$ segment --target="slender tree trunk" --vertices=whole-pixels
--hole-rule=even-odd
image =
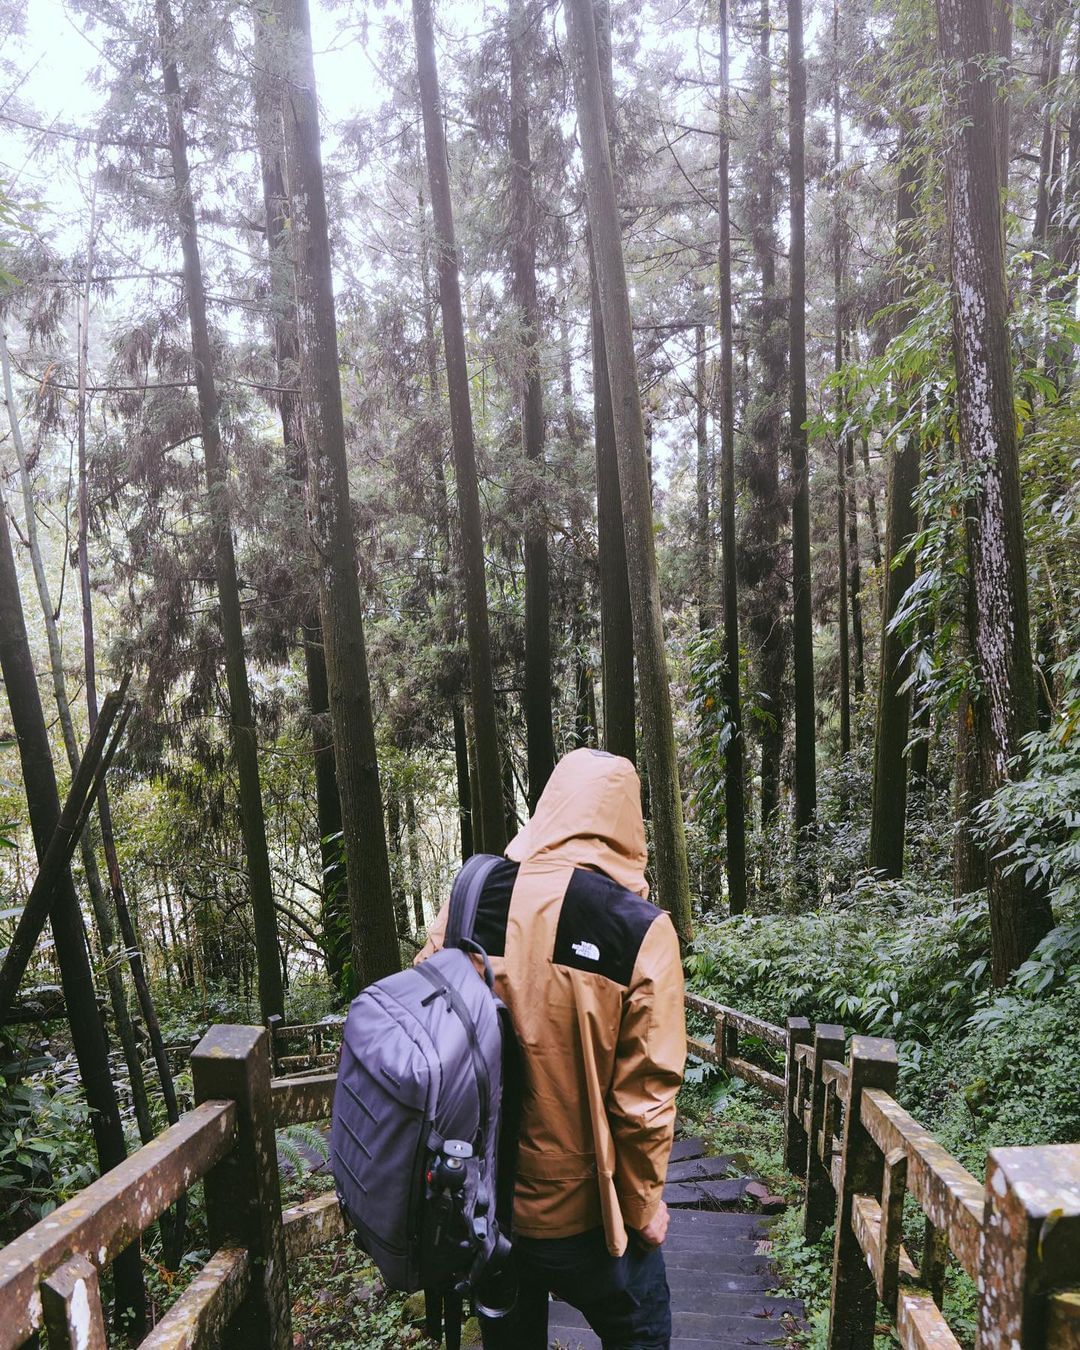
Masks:
[[[738,576],[735,510],[735,450],[730,197],[730,99],[729,0],[720,0],[720,74],[721,96],[718,177],[719,235],[720,375],[720,437],[721,471],[720,499],[723,584],[724,654],[724,694],[731,733],[725,751],[725,816],[729,912],[736,915],[745,911],[747,898],[746,851],[745,741],[741,705]]]
[[[299,381],[300,358],[295,286],[287,238],[289,214],[282,107],[274,79],[275,60],[269,44],[265,21],[255,25],[256,49],[255,112],[265,215],[265,230],[270,276],[270,324],[274,348],[277,383],[276,400],[281,420],[285,458],[290,480],[302,494],[307,462]],[[329,708],[329,689],[317,598],[317,584],[313,575],[308,578],[314,594],[301,625],[312,744],[322,879],[322,941],[330,980],[341,993],[348,992],[346,969],[351,947],[346,864],[342,841],[342,817]]]
[[[900,562],[898,556],[918,529],[915,500],[920,474],[920,435],[913,431],[895,439],[890,460],[886,508],[885,562],[878,684],[878,702],[872,789],[869,866],[890,879],[903,875],[908,771],[906,749],[909,733],[910,695],[903,687],[909,676],[908,636],[891,625],[915,577],[915,558],[909,550]],[[915,137],[909,125],[901,133],[897,206],[898,300],[909,295],[908,269],[916,252],[915,227],[918,193],[921,174]],[[900,333],[912,317],[906,305],[894,318],[895,332]],[[908,390],[900,388],[897,420],[902,417]]]
[[[952,877],[954,897],[959,897],[982,889],[987,883],[987,853],[979,838],[972,814],[984,799],[978,749],[974,729],[974,711],[969,693],[965,687],[962,691],[957,711],[956,744],[952,811],[954,824]]]
[[[405,819],[407,838],[410,882],[415,930],[418,934],[423,934],[426,926],[423,902],[422,880],[420,864],[418,828],[416,804],[414,792],[410,787],[406,792],[406,812]]]
[[[382,802],[349,486],[330,248],[308,4],[306,0],[277,0],[275,9],[288,47],[288,62],[282,100],[290,194],[290,229],[296,285],[303,440],[307,456],[309,520],[319,582],[319,610],[329,688],[329,700],[346,861],[354,981],[359,987],[401,968]]]
[[[806,372],[805,128],[806,106],[806,74],[803,47],[803,0],[788,1],[789,128],[790,215],[791,219],[789,338],[789,400],[792,489],[792,565],[795,740],[794,795],[797,854],[802,854],[802,883],[813,895],[817,888],[816,876],[805,850],[814,831],[816,819],[816,726],[810,538],[810,520]]]
[[[591,229],[586,225],[590,287],[590,324],[592,359],[597,496],[597,531],[601,629],[601,666],[604,733],[604,749],[637,763],[637,723],[635,701],[634,638],[614,414]],[[618,165],[618,116],[613,93],[610,18],[608,0],[596,0],[593,7],[600,76],[609,140],[612,147],[612,166],[617,200],[622,189]]]
[[[755,651],[755,679],[760,709],[760,807],[762,828],[771,826],[779,806],[781,762],[784,742],[784,674],[787,656],[786,593],[779,564],[780,529],[784,513],[779,480],[779,451],[782,434],[783,394],[786,371],[785,344],[779,333],[785,328],[785,298],[777,286],[776,263],[780,243],[776,239],[773,164],[776,152],[772,89],[770,0],[761,0],[754,109],[763,139],[750,166],[749,183],[752,246],[762,286],[756,326],[757,363],[754,401],[748,417],[749,435],[743,458],[750,498],[742,522],[741,572],[748,597],[749,628]]]
[[[867,513],[870,529],[872,552],[872,559],[875,569],[880,569],[882,563],[880,529],[878,519],[876,493],[873,481],[868,439],[865,435],[859,438],[864,477]]]
[[[390,861],[395,918],[398,933],[403,934],[409,932],[409,923],[402,848],[402,818],[399,798],[394,786],[388,786],[385,795],[387,826],[387,838]]]
[[[472,808],[469,748],[464,709],[460,701],[455,701],[453,708],[453,725],[459,823],[462,863],[466,862],[475,852],[472,823]]]
[[[706,372],[705,326],[699,323],[695,328],[696,523],[697,563],[695,581],[696,585],[699,629],[703,631],[709,626],[712,618],[712,553],[710,533],[710,466],[708,436],[708,397]]]
[[[937,0],[940,52],[952,77],[947,85],[946,177],[952,290],[953,345],[957,371],[957,404],[962,460],[976,484],[966,523],[973,655],[979,687],[974,716],[984,791],[991,795],[1008,779],[1025,735],[1036,728],[1036,705],[1030,635],[1025,552],[1007,316],[1008,311],[1001,198],[1003,97],[996,97],[983,72],[994,48],[986,9],[957,0]],[[993,978],[1002,985],[1054,924],[1047,890],[1026,880],[1022,870],[1006,875],[1006,837],[992,847],[989,882]]]
[[[228,472],[222,444],[213,350],[210,338],[183,117],[183,102],[176,62],[176,39],[168,0],[155,0],[175,195],[174,204],[183,256],[184,290],[188,311],[207,485],[207,507],[212,533],[229,702],[231,739],[237,771],[241,818],[251,897],[262,1018],[284,1012],[284,994],[278,952],[272,882],[259,775],[256,737],[247,673],[240,598],[230,516]]]
[[[77,770],[81,756],[78,746],[68,694],[60,639],[39,539],[34,498],[22,429],[15,402],[6,334],[0,324],[0,364],[13,446],[15,450],[24,508],[26,535],[47,641],[54,694],[65,753],[72,776]],[[120,968],[114,961],[116,938],[89,826],[80,840],[81,859],[102,953],[102,964],[118,1036],[128,1072],[136,1120],[142,1142],[148,1142],[154,1132],[146,1086]],[[93,648],[87,668],[88,688],[93,679]],[[98,801],[106,803],[103,822],[107,819],[106,789],[103,784]],[[84,626],[88,591],[88,582],[83,592]],[[80,433],[80,475],[83,462],[83,441]],[[90,721],[90,730],[96,717],[96,697]],[[82,552],[82,526],[80,518],[80,576]]]
[[[847,467],[849,433],[838,429],[836,443],[837,471],[837,533],[838,555],[839,703],[841,756],[847,756],[851,749],[851,648],[849,622],[849,539]],[[844,260],[847,241],[842,182],[842,136],[839,28],[839,0],[833,0],[833,135],[835,214],[833,226],[834,370],[839,378],[845,362],[846,313],[844,291]],[[846,414],[846,401],[838,386],[837,397],[837,422]]]
[[[88,549],[89,505],[86,429],[88,406],[89,326],[94,244],[94,210],[92,206],[86,277],[80,308],[77,361],[78,527],[77,545],[81,595],[85,677],[89,732],[93,731],[99,716],[96,676],[94,623]],[[176,1124],[180,1115],[175,1085],[142,956],[141,945],[120,870],[107,783],[103,782],[97,798],[103,850],[115,909],[138,1002],[160,1082],[168,1124]],[[187,1195],[179,1197],[168,1220],[162,1223],[165,1265],[176,1270],[181,1259],[187,1211]],[[141,1138],[145,1144],[154,1133],[135,1036],[124,1005],[130,1048],[125,1040],[125,1054],[137,1068],[132,1077],[134,1096],[136,1080],[144,1103],[134,1100]]]
[[[92,972],[78,901],[69,870],[63,871],[49,912],[74,1051],[86,1099],[101,1174],[120,1164],[126,1155],[123,1126],[109,1064],[106,1034],[96,1000]],[[43,858],[60,819],[61,807],[46,725],[26,629],[8,524],[6,504],[0,492],[0,670],[18,746],[31,829],[39,863]],[[146,1310],[138,1240],[130,1245],[115,1261],[117,1322],[126,1325],[137,1338],[144,1334]]]
[[[1032,236],[1036,245],[1045,249],[1050,236],[1052,219],[1059,202],[1061,155],[1060,112],[1056,105],[1057,92],[1060,75],[1061,39],[1059,24],[1062,11],[1062,0],[1044,0],[1041,16],[1042,38],[1042,56],[1039,81],[1040,98],[1042,106],[1042,132],[1040,144],[1039,173]]]
[[[539,346],[540,319],[536,275],[536,211],[533,193],[527,80],[528,58],[527,39],[528,27],[525,0],[512,0],[509,17],[510,76],[510,229],[512,244],[513,291],[522,329],[522,376],[520,392],[522,439],[526,460],[538,467],[543,464],[545,428]],[[531,503],[525,533],[525,633],[524,714],[526,723],[529,809],[533,811],[556,762],[553,729],[548,544],[541,501]]]
[[[852,666],[855,697],[860,700],[865,691],[865,648],[862,609],[860,536],[859,537],[853,436],[846,435],[843,446],[846,481],[848,592],[851,610],[851,631],[853,647],[853,659]]]
[[[465,604],[475,728],[479,795],[474,800],[485,850],[501,854],[506,844],[505,823],[493,678],[482,527],[457,252],[450,190],[447,147],[443,123],[430,0],[413,0],[413,14],[430,193],[435,231],[439,282],[465,587]]]
[[[459,626],[455,594],[451,579],[451,562],[453,549],[443,447],[440,436],[432,438],[431,457],[435,486],[434,503],[438,537],[441,547],[440,572],[450,614],[448,627],[456,642]],[[468,742],[462,692],[453,694],[451,710],[457,790],[461,856],[463,864],[474,853],[474,840]],[[434,317],[435,303],[430,287],[428,253],[425,241],[421,250],[421,271],[425,324],[425,351],[428,381],[429,416],[433,424],[440,399],[440,385],[437,361],[437,343]],[[419,205],[420,225],[422,236],[426,227],[423,197],[421,191]]]
[[[633,560],[629,579],[641,691],[642,716],[661,901],[670,912],[683,942],[691,940],[689,877],[652,522],[652,509],[631,317],[599,67],[592,0],[569,0],[566,9],[586,183],[587,205],[593,242],[615,422],[628,561]]]
[[[592,249],[590,241],[590,297],[597,496],[597,530],[601,633],[601,660],[604,748],[609,752],[637,762],[633,627],[614,421],[603,328]]]

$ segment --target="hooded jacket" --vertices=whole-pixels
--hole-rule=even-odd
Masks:
[[[559,761],[530,819],[488,877],[480,901],[474,936],[490,956],[498,994],[508,1005],[524,1056],[524,1088],[514,1216],[515,1231],[521,1236],[559,1238],[602,1226],[612,1256],[626,1251],[627,1230],[645,1227],[659,1207],[673,1135],[676,1094],[681,1082],[686,1052],[682,967],[677,937],[669,916],[647,900],[647,855],[638,776],[629,760],[581,748]],[[444,905],[417,960],[421,961],[441,946],[448,914]]]

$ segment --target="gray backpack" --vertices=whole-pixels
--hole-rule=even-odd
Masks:
[[[459,1346],[463,1298],[468,1296],[490,1316],[507,1312],[511,1303],[509,1262],[516,1121],[506,1119],[517,1107],[517,1045],[505,1005],[495,996],[488,956],[472,938],[481,889],[499,858],[478,854],[467,862],[453,885],[444,947],[421,964],[367,986],[352,1003],[345,1023],[332,1118],[331,1157],[339,1198],[363,1248],[372,1257],[389,1287],[406,1292],[425,1290],[429,1334],[440,1340],[445,1326],[448,1350]],[[480,978],[469,952],[482,956],[485,976]]]

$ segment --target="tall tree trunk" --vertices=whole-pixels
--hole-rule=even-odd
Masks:
[[[590,290],[590,327],[593,376],[594,427],[596,465],[598,566],[601,622],[601,661],[604,749],[637,763],[633,613],[631,608],[615,423],[591,230],[587,226]],[[617,201],[621,190],[618,156],[618,119],[613,90],[610,21],[608,0],[596,0],[593,9],[601,84],[612,159]]]
[[[699,630],[703,631],[709,626],[712,618],[712,553],[710,533],[710,464],[708,434],[708,396],[706,370],[705,328],[702,323],[695,326],[695,413],[696,449],[696,585]]]
[[[63,870],[51,905],[50,919],[72,1040],[86,1099],[101,1174],[120,1164],[126,1155],[123,1126],[109,1064],[105,1030],[96,1000],[92,973],[78,901],[69,869]],[[0,670],[18,746],[31,829],[39,863],[43,858],[60,819],[61,807],[46,726],[26,629],[8,524],[6,504],[0,492]],[[146,1314],[139,1245],[136,1240],[114,1262],[117,1316],[138,1338],[143,1334]]]
[[[409,930],[408,908],[406,895],[404,862],[402,850],[402,817],[399,797],[394,785],[388,785],[385,795],[387,826],[387,835],[396,926],[399,934],[406,934]]]
[[[382,801],[349,487],[331,259],[309,15],[307,0],[275,0],[289,54],[282,99],[291,209],[290,229],[296,285],[303,438],[307,457],[309,521],[319,581],[319,610],[329,688],[329,702],[345,849],[354,981],[360,986],[400,969],[400,963]]]
[[[850,434],[838,428],[836,440],[837,496],[839,679],[840,748],[842,757],[851,751],[851,648],[849,621],[849,519],[847,469]],[[844,290],[844,262],[847,240],[842,181],[842,137],[839,20],[839,0],[833,0],[833,137],[835,213],[833,229],[834,370],[839,378],[845,363],[846,312]],[[846,413],[846,400],[838,384],[836,410],[838,424]]]
[[[762,828],[771,826],[779,806],[781,763],[784,739],[784,675],[787,654],[786,593],[779,564],[780,530],[784,512],[779,480],[779,452],[782,435],[783,393],[786,372],[785,343],[779,332],[784,328],[785,298],[777,286],[776,265],[779,243],[776,238],[773,163],[777,153],[772,93],[770,0],[761,0],[754,109],[761,136],[748,176],[750,235],[762,289],[756,327],[757,369],[754,402],[748,416],[749,436],[743,454],[749,498],[743,519],[740,562],[747,598],[749,628],[755,651],[755,683],[760,695],[760,807]]]
[[[38,534],[36,511],[20,417],[15,404],[7,336],[0,323],[0,363],[12,442],[15,451],[23,500],[27,543],[47,640],[55,702],[67,761],[73,777],[81,759],[67,689],[60,638]],[[102,965],[117,1031],[128,1072],[134,1110],[141,1140],[148,1143],[154,1132],[146,1086],[134,1028],[128,1007],[120,966],[114,960],[116,942],[115,931],[104,890],[93,842],[88,827],[79,842],[83,868],[102,953]],[[86,673],[89,689],[94,679],[92,642]],[[80,484],[83,475],[84,445],[80,423]],[[102,823],[107,819],[107,798],[104,784],[99,795],[99,803],[106,803]],[[88,584],[83,592],[84,628],[88,593]],[[96,697],[94,698],[90,730],[96,717]],[[80,518],[80,576],[82,552],[82,523]]]
[[[435,484],[434,505],[440,553],[440,581],[445,593],[449,614],[448,627],[456,642],[459,628],[456,600],[451,579],[452,542],[449,504],[444,461],[445,457],[441,437],[433,436],[431,447],[431,460]],[[462,692],[452,694],[451,714],[455,761],[461,858],[463,863],[474,853],[473,821],[468,742]],[[423,195],[421,190],[419,201],[420,230],[424,241],[421,248],[421,273],[425,326],[425,355],[427,370],[429,417],[434,426],[436,409],[441,401],[434,314],[435,300],[431,291]]]
[[[1045,250],[1050,236],[1052,219],[1059,201],[1061,156],[1060,111],[1056,105],[1061,55],[1061,37],[1059,26],[1062,10],[1062,0],[1044,0],[1041,16],[1042,55],[1039,82],[1042,122],[1036,203],[1032,232],[1033,242]]]
[[[637,748],[634,667],[634,640],[615,430],[603,327],[591,241],[589,242],[590,305],[597,496],[597,531],[601,634],[601,660],[604,749],[637,763]]]
[[[807,856],[807,846],[814,831],[817,807],[816,778],[816,726],[810,538],[810,521],[806,373],[805,129],[806,106],[806,74],[803,47],[803,0],[788,0],[790,270],[789,345],[789,425],[792,483],[792,565],[795,740],[794,791],[796,850],[802,857],[802,884],[816,894],[816,876]]]
[[[422,936],[426,925],[423,902],[422,878],[420,865],[418,827],[415,795],[410,785],[406,792],[406,812],[405,819],[409,865],[409,874],[415,931]]]
[[[522,329],[522,376],[520,392],[522,440],[526,459],[533,465],[542,466],[544,449],[544,410],[539,348],[540,315],[536,279],[536,211],[533,193],[527,78],[528,61],[527,40],[528,22],[524,0],[512,0],[509,17],[510,72],[510,228],[512,243],[513,291]],[[555,749],[553,731],[548,543],[540,501],[531,502],[525,534],[525,642],[524,709],[527,742],[528,804],[532,812],[555,765]]]
[[[903,875],[908,769],[906,750],[909,733],[910,694],[903,687],[909,676],[908,636],[892,627],[894,617],[915,578],[915,559],[909,549],[901,562],[896,559],[918,529],[915,501],[920,472],[920,438],[913,429],[894,441],[889,467],[886,513],[885,559],[877,712],[872,789],[869,866],[890,879]],[[910,125],[903,127],[900,142],[896,237],[898,261],[897,299],[905,299],[911,290],[908,272],[916,252],[915,225],[921,172],[915,135]],[[912,316],[906,305],[894,315],[894,333],[902,332]],[[900,387],[897,420],[903,417],[907,389]]]
[[[876,493],[873,481],[868,438],[864,435],[859,438],[864,477],[867,513],[870,529],[872,552],[872,559],[875,569],[880,569],[882,563],[880,529],[878,519]]]
[[[720,442],[721,464],[720,504],[723,583],[724,656],[724,688],[727,716],[732,730],[725,751],[725,818],[729,912],[736,915],[745,911],[747,898],[746,849],[745,742],[741,704],[737,544],[735,516],[735,451],[730,196],[730,99],[729,0],[720,0],[720,76],[721,94],[718,181],[719,232],[720,414]]]
[[[972,650],[979,687],[974,716],[984,791],[991,795],[1009,778],[1013,759],[1022,753],[1022,738],[1036,728],[1036,706],[1030,634],[1024,537],[1007,317],[1008,313],[1001,197],[1001,124],[994,93],[983,72],[994,49],[986,9],[960,0],[937,0],[940,52],[952,76],[947,86],[946,180],[952,290],[953,346],[957,370],[957,403],[962,461],[976,485],[966,521]],[[1005,851],[1010,841],[1002,837],[991,850],[989,883],[993,979],[1001,985],[1054,924],[1047,890],[1026,880],[1022,870],[1006,875]]]
[[[270,279],[269,309],[277,382],[276,400],[281,421],[286,469],[299,497],[302,493],[307,463],[299,382],[300,360],[295,284],[287,236],[289,214],[282,107],[274,76],[275,62],[265,21],[255,25],[257,75],[255,79],[256,128],[265,215],[265,232]],[[350,935],[346,865],[342,841],[342,817],[329,708],[329,691],[315,577],[307,577],[314,593],[301,625],[316,791],[316,814],[322,874],[322,940],[329,977],[337,990],[346,994]]]
[[[184,289],[187,304],[207,485],[207,507],[213,539],[216,580],[225,657],[232,745],[236,764],[241,817],[252,906],[261,1013],[264,1019],[284,1013],[284,995],[278,949],[272,883],[258,765],[256,736],[248,681],[238,581],[230,517],[228,473],[222,444],[213,350],[210,338],[183,117],[183,102],[176,61],[176,39],[168,0],[155,0],[175,198],[174,204],[182,249]]]
[[[853,647],[852,673],[855,697],[860,700],[865,691],[865,647],[862,608],[861,579],[861,561],[853,436],[846,435],[843,446],[846,481],[848,592],[851,610],[851,631]]]
[[[484,849],[499,854],[507,843],[502,796],[502,783],[494,689],[482,528],[457,251],[450,190],[448,158],[436,61],[431,0],[413,0],[413,15],[430,194],[435,231],[439,282],[465,588],[465,604],[476,743],[478,800],[474,797],[474,818],[479,821]]]
[[[974,732],[974,711],[969,693],[966,688],[961,693],[957,713],[955,764],[952,811],[954,824],[952,876],[954,897],[959,897],[979,890],[987,884],[987,852],[978,836],[973,813],[985,798],[982,789],[979,751]]]
[[[661,903],[670,911],[683,942],[691,938],[689,878],[652,520],[651,497],[628,292],[623,257],[619,210],[614,186],[599,67],[592,0],[569,0],[566,10],[586,184],[587,205],[594,250],[615,425],[628,561],[633,561],[629,579],[641,691],[642,718]]]
[[[78,526],[77,544],[81,599],[88,728],[92,732],[98,719],[94,624],[88,548],[89,503],[86,431],[88,413],[89,327],[94,250],[94,208],[92,204],[85,285],[80,305],[77,363]],[[114,904],[138,1002],[160,1082],[168,1124],[176,1124],[181,1114],[162,1032],[142,956],[141,944],[123,881],[116,844],[107,783],[103,782],[97,798],[103,850]],[[175,1269],[181,1258],[187,1210],[187,1195],[178,1198],[169,1222],[163,1226],[166,1265]],[[154,1133],[148,1110],[146,1125],[140,1120],[140,1136],[144,1141]],[[138,1078],[142,1084],[142,1070],[139,1061]],[[96,205],[96,180],[93,201]]]

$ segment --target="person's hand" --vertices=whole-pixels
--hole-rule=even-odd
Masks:
[[[640,1238],[647,1247],[659,1247],[665,1240],[669,1224],[669,1212],[666,1204],[662,1201],[651,1219],[639,1232]]]

